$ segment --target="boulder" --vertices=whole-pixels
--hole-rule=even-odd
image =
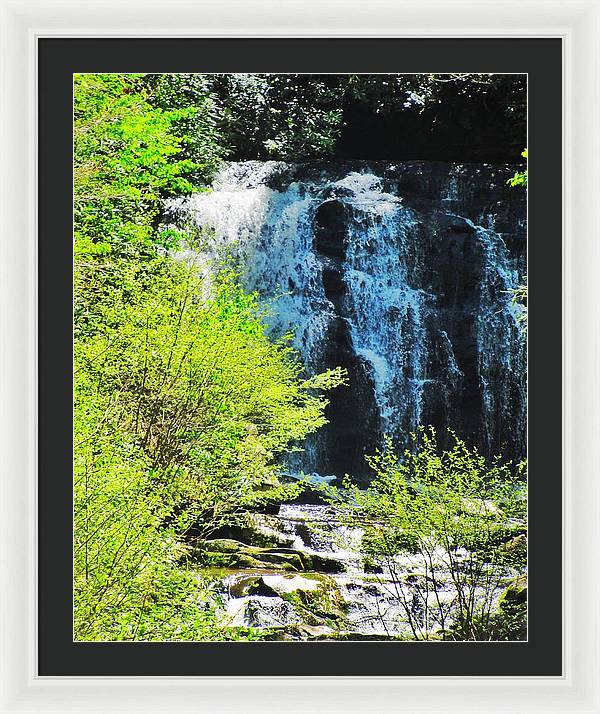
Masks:
[[[504,561],[516,567],[525,567],[527,563],[527,537],[525,534],[521,534],[503,543],[500,547],[500,551],[504,558]]]
[[[334,558],[315,553],[311,553],[297,549],[278,547],[280,548],[263,549],[263,553],[272,553],[284,555],[294,555],[299,557],[302,562],[302,569],[308,571],[314,571],[328,573],[336,573],[343,572],[344,568],[342,563],[338,560]]]
[[[241,627],[252,627],[260,629],[274,627],[281,627],[292,624],[300,623],[300,619],[292,604],[279,597],[268,597],[256,595],[252,595],[228,601],[227,610],[224,620],[225,625]]]
[[[303,561],[297,552],[287,552],[281,553],[271,549],[264,549],[247,545],[235,540],[222,538],[223,539],[205,540],[196,541],[191,554],[204,565],[212,567],[231,568],[264,568],[290,570],[303,570]]]
[[[520,605],[527,602],[527,575],[523,574],[517,577],[509,584],[500,597],[498,602],[500,609],[505,609],[513,605]]]
[[[225,538],[196,541],[192,548],[192,556],[198,558],[202,564],[213,567],[234,568],[258,568],[265,567],[269,568],[302,571],[313,570],[321,572],[343,572],[343,565],[335,559],[286,547],[264,548],[247,545],[237,540]]]
[[[527,536],[524,534],[520,534],[508,541],[502,544],[501,550],[511,553],[523,550],[526,552],[527,548]]]
[[[246,575],[236,574],[229,579],[229,593],[232,599],[251,599],[257,607],[262,603],[270,610],[273,602],[283,600],[293,608],[297,621],[313,627],[326,626],[344,622],[346,606],[336,582],[328,576],[315,573],[264,573]],[[236,608],[231,603],[227,609]]]
[[[263,575],[257,586],[263,594],[270,591],[275,595],[293,604],[304,623],[311,625],[331,624],[345,619],[346,606],[336,582],[328,576],[316,573],[304,574]]]
[[[280,530],[280,521],[275,517],[271,515],[259,513],[248,513],[240,526],[240,540],[259,547],[291,547],[295,541],[292,535],[284,533]]]
[[[240,541],[248,545],[260,547],[289,547],[293,545],[295,539],[292,535],[282,532],[280,520],[273,513],[250,512],[240,517],[236,522],[222,525],[212,534],[211,538],[219,540],[225,538]]]

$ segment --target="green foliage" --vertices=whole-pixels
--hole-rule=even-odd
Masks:
[[[523,187],[527,188],[528,172],[526,168],[525,170],[520,172],[516,172],[507,182],[510,186],[515,187],[523,186]],[[524,149],[521,154],[526,160],[528,154],[527,149]]]
[[[221,120],[224,133],[233,149],[249,156],[290,160],[305,160],[330,155],[342,128],[342,105],[343,89],[339,82],[342,75],[322,76],[318,75],[232,74],[215,76],[215,90],[221,101]]]
[[[524,282],[512,291],[512,301],[514,305],[518,305],[521,309],[517,319],[524,334],[527,332],[527,298],[528,292],[526,275]],[[528,176],[528,172],[526,168],[524,171],[516,172],[512,178],[508,180],[508,184],[513,187],[520,187],[527,188]],[[524,149],[521,155],[527,160],[528,154],[527,149]]]
[[[165,258],[160,272],[157,268],[142,292],[98,303],[94,317],[99,327],[90,338],[77,345],[77,360],[97,381],[97,389],[109,394],[124,393],[131,410],[131,429],[150,458],[151,468],[160,470],[163,480],[182,467],[194,478],[195,500],[199,512],[209,509],[223,515],[278,496],[279,489],[275,456],[295,447],[306,435],[325,423],[323,412],[326,401],[315,388],[331,387],[340,382],[339,370],[308,381],[301,378],[301,367],[286,342],[272,343],[266,336],[256,296],[243,294],[230,274],[222,276],[210,298],[192,268]],[[83,277],[88,286],[104,281],[107,271],[91,269]],[[101,284],[95,292],[105,292]],[[114,279],[114,268],[107,273]]]
[[[416,639],[446,638],[466,640],[497,639],[502,618],[497,611],[498,594],[506,580],[525,566],[522,550],[506,547],[518,526],[520,533],[524,529],[526,509],[522,464],[516,477],[509,467],[496,460],[490,463],[455,436],[450,450],[438,453],[434,429],[421,428],[415,436],[415,451],[405,451],[401,460],[388,440],[385,449],[367,459],[375,474],[370,490],[362,491],[348,482],[346,492],[329,488],[329,500],[341,509],[347,522],[364,527],[363,547],[368,555],[391,575],[393,589]],[[407,576],[397,559],[399,555],[412,556],[414,565]]]
[[[330,157],[338,151],[345,131],[357,116],[422,117],[421,126],[435,126],[437,132],[479,132],[482,112],[494,126],[494,132],[505,141],[514,133],[521,136],[526,120],[524,79],[516,75],[464,74],[331,75],[275,74],[201,74],[180,73],[139,75],[76,75],[76,172],[96,172],[95,157],[86,151],[85,135],[111,153],[120,140],[119,127],[124,117],[130,116],[148,125],[135,127],[135,132],[153,137],[157,172],[167,165],[179,179],[187,179],[201,185],[209,182],[221,159],[225,157],[302,161]],[[163,188],[183,193],[189,189],[182,185]],[[109,172],[104,172],[109,184],[114,181]],[[120,196],[118,174],[114,186]],[[103,190],[103,178],[95,186]]]
[[[336,370],[307,380],[286,338],[274,344],[266,336],[264,320],[267,316],[254,295],[245,295],[229,271],[211,286],[200,279],[196,267],[175,259],[170,253],[184,237],[189,246],[210,236],[184,235],[159,229],[163,198],[194,189],[190,179],[207,181],[223,153],[216,124],[213,99],[201,77],[186,85],[182,76],[158,76],[94,74],[75,76],[75,185],[75,359],[74,550],[75,638],[79,640],[148,640],[255,639],[261,636],[251,629],[225,628],[219,624],[220,601],[210,582],[187,562],[186,534],[203,535],[260,505],[296,495],[299,487],[280,485],[277,457],[300,446],[302,439],[325,423],[323,391],[342,382],[342,374]]]
[[[75,637],[79,640],[192,639],[215,638],[219,632],[213,611],[203,608],[209,590],[205,582],[195,582],[192,573],[175,567],[180,554],[173,529],[160,528],[162,522],[173,514],[175,490],[153,484],[147,456],[124,429],[122,421],[127,409],[120,395],[98,398],[93,381],[79,370],[76,383],[75,435],[74,568],[75,599],[74,622]]]
[[[217,132],[227,152],[233,157],[295,161],[329,158],[340,150],[345,132],[354,121],[386,115],[400,121],[408,117],[420,116],[420,126],[454,135],[457,129],[468,134],[481,131],[481,114],[486,116],[486,126],[493,123],[493,134],[508,142],[513,135],[522,136],[526,126],[525,79],[519,75],[461,74],[441,74],[351,75],[345,74],[321,75],[283,74],[178,75],[168,81],[182,86],[186,100],[193,104],[210,94]]]
[[[168,247],[172,245],[173,235],[156,231],[164,196],[191,191],[194,187],[186,177],[198,167],[189,159],[181,158],[183,138],[174,133],[175,124],[193,115],[193,110],[184,108],[165,111],[150,105],[139,75],[103,74],[85,74],[74,76],[74,196],[75,246],[77,254],[125,254],[156,244]]]
[[[78,264],[78,287],[99,297],[75,346],[76,388],[76,589],[78,638],[190,639],[224,636],[215,625],[214,611],[201,609],[201,597],[210,598],[189,570],[176,566],[183,552],[179,543],[187,529],[205,535],[247,509],[297,493],[297,487],[283,487],[278,480],[277,455],[298,447],[297,443],[324,423],[325,400],[320,390],[341,382],[340,372],[331,372],[311,380],[302,379],[300,366],[285,341],[273,345],[266,336],[256,296],[247,296],[235,285],[234,276],[224,276],[209,296],[193,268],[166,257],[154,259],[151,267],[121,258]]]
[[[149,91],[148,102],[153,106],[169,112],[177,111],[172,127],[175,134],[181,138],[181,157],[194,162],[191,177],[198,184],[208,184],[222,160],[227,154],[226,141],[220,125],[221,110],[218,98],[212,90],[211,75],[180,73],[176,74],[153,74],[144,76],[143,81]]]
[[[193,573],[177,565],[184,554],[180,541],[188,528],[205,535],[249,508],[296,493],[295,487],[282,487],[278,480],[276,458],[324,423],[325,400],[317,389],[340,383],[340,373],[332,372],[311,380],[301,379],[301,368],[286,343],[271,344],[266,336],[255,296],[244,295],[229,275],[224,277],[211,297],[203,296],[202,284],[193,269],[164,257],[145,278],[144,289],[128,295],[106,291],[103,281],[114,283],[120,269],[128,276],[122,283],[133,285],[130,261],[94,263],[81,270],[78,281],[96,294],[112,296],[95,304],[95,313],[88,317],[88,333],[75,344],[75,434],[76,632],[78,639],[190,639],[223,637],[212,611],[201,606],[211,595]]]

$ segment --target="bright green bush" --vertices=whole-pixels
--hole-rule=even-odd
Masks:
[[[200,582],[192,582],[193,575],[175,567],[180,554],[173,529],[160,527],[174,512],[176,488],[158,487],[153,483],[147,457],[123,427],[127,408],[119,394],[99,398],[89,377],[79,371],[76,383],[75,435],[74,566],[75,590],[74,631],[77,640],[195,639],[217,633],[213,610],[203,611],[202,602],[206,595]]]
[[[151,82],[139,75],[76,75],[75,80],[75,278],[74,563],[75,639],[84,640],[256,639],[256,632],[218,626],[219,602],[210,584],[186,559],[186,534],[203,535],[260,504],[296,494],[298,488],[279,484],[277,459],[287,451],[299,448],[304,437],[325,423],[323,390],[341,383],[341,374],[335,371],[308,380],[286,340],[272,344],[265,332],[264,315],[254,295],[245,295],[227,271],[213,286],[203,283],[194,267],[175,259],[169,252],[184,236],[190,245],[197,238],[159,230],[163,197],[192,190],[189,177],[205,177],[216,167],[220,154],[209,98],[190,107],[172,106],[171,86],[167,81]]]
[[[187,491],[185,481],[181,476],[163,484],[151,467],[149,458],[128,429],[130,406],[124,393],[103,394],[85,370],[78,369],[76,383],[75,436],[74,529],[74,635],[76,640],[218,640],[256,637],[254,632],[220,627],[216,614],[220,602],[210,582],[198,572],[186,565],[186,551],[178,539],[185,520],[181,513],[181,500]]]
[[[95,303],[94,315],[88,315],[88,334],[80,337],[75,344],[75,537],[76,634],[78,638],[123,639],[188,639],[224,637],[215,623],[216,602],[179,560],[185,556],[180,542],[189,528],[202,536],[258,505],[294,495],[297,488],[279,484],[277,457],[300,444],[303,438],[325,423],[322,390],[340,383],[340,374],[334,371],[310,380],[302,379],[300,365],[285,341],[273,344],[267,337],[255,296],[244,295],[231,276],[225,276],[209,296],[192,268],[164,257],[143,270],[144,289],[135,291],[137,270],[131,260],[96,261],[78,270],[79,283],[97,295],[110,296]],[[122,291],[107,290],[102,281],[123,285]]]
[[[438,451],[434,429],[421,428],[415,436],[415,448],[399,456],[389,440],[385,448],[367,459],[375,474],[370,488],[364,492],[348,482],[345,490],[329,489],[329,499],[340,511],[348,524],[359,525],[366,529],[361,543],[367,555],[391,575],[391,584],[385,581],[401,606],[415,639],[444,638],[466,640],[511,638],[497,608],[499,594],[506,581],[523,570],[526,564],[526,554],[521,549],[506,547],[517,535],[525,532],[526,509],[525,486],[521,473],[524,467],[515,475],[509,466],[497,460],[490,463],[455,436],[451,448],[443,452]],[[413,568],[406,573],[406,565],[398,565],[397,555],[412,556]]]
[[[276,497],[280,492],[276,456],[296,447],[307,436],[326,422],[323,414],[326,401],[320,391],[340,383],[340,371],[329,372],[309,380],[302,379],[302,368],[285,340],[273,344],[267,336],[256,297],[245,295],[230,276],[224,275],[210,296],[192,268],[165,258],[141,291],[97,304],[94,318],[98,327],[92,336],[76,345],[77,363],[94,382],[97,393],[123,395],[129,407],[129,429],[150,460],[150,466],[164,482],[184,468],[193,483],[193,498],[200,511],[211,510],[213,519]],[[112,282],[116,268],[93,272],[91,267],[84,279],[89,288],[109,275]]]
[[[520,172],[516,172],[507,182],[510,186],[515,187],[522,186],[526,188],[528,181],[528,172],[526,168],[525,170]],[[526,160],[528,157],[528,152],[525,148],[521,154]]]
[[[194,187],[186,177],[197,168],[194,162],[181,156],[183,139],[174,132],[175,124],[192,114],[192,109],[177,109],[166,111],[150,104],[139,75],[107,74],[74,75],[74,197],[75,243],[77,254],[124,254],[153,244],[172,245],[173,237],[169,232],[157,233],[163,195],[190,192]]]
[[[211,75],[183,73],[174,74],[154,74],[146,75],[142,78],[143,86],[148,89],[148,101],[153,107],[157,107],[165,111],[186,110],[172,123],[172,130],[181,140],[181,159],[189,159],[195,165],[189,177],[200,185],[208,184],[221,162],[228,153],[220,122],[222,112],[218,98],[213,91]]]

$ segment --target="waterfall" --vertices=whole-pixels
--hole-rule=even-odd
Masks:
[[[340,365],[348,370],[350,386],[334,389],[326,415],[331,422],[309,443],[299,468],[324,474],[366,476],[364,454],[373,452],[387,433],[402,447],[408,445],[408,435],[420,424],[434,424],[443,443],[447,427],[489,456],[500,452],[507,458],[522,459],[526,451],[526,348],[510,293],[521,281],[526,261],[525,209],[523,195],[505,186],[511,168],[482,165],[364,162],[292,165],[279,162],[242,162],[225,165],[215,181],[212,190],[169,202],[168,220],[178,226],[193,224],[212,235],[196,256],[208,279],[225,255],[232,256],[247,290],[256,291],[271,305],[270,329],[275,337],[289,331],[309,373]]]

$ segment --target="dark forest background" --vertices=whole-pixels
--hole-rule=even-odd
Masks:
[[[144,80],[153,91],[152,102],[164,108],[197,106],[204,120],[204,131],[210,125],[214,138],[218,138],[222,155],[232,160],[255,159],[272,159],[293,161],[332,158],[343,159],[430,160],[446,161],[506,163],[520,162],[526,140],[526,75],[429,74],[403,75],[189,75],[148,75]]]

